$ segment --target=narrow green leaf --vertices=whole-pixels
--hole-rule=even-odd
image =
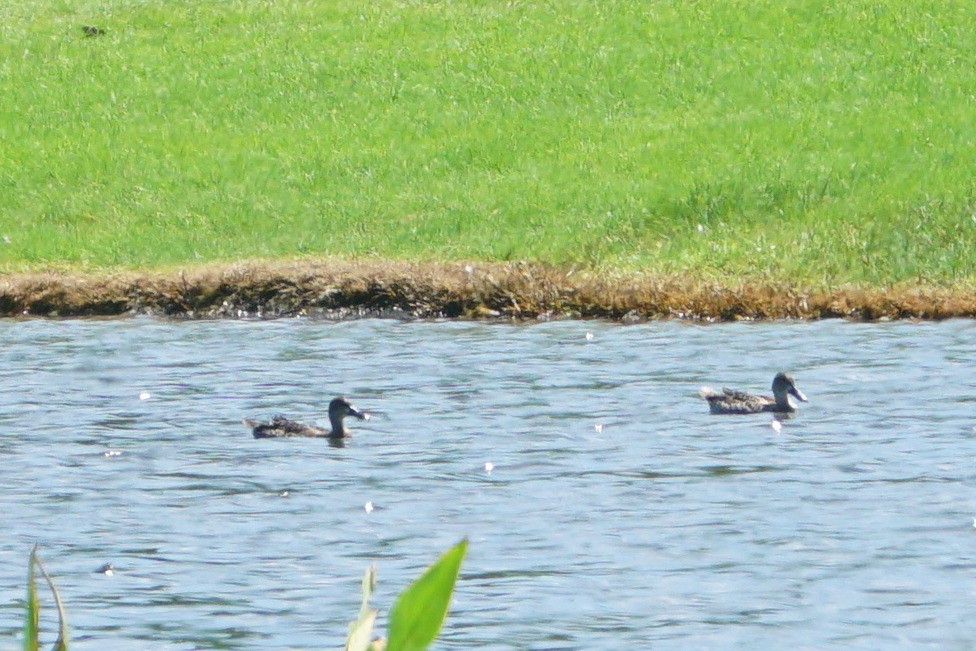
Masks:
[[[367,651],[370,647],[370,640],[377,613],[377,611],[369,607],[369,600],[376,585],[376,573],[375,566],[370,566],[365,572],[362,583],[362,601],[358,619],[350,623],[345,649],[347,651]]]
[[[389,633],[386,651],[421,651],[427,648],[437,636],[446,616],[454,586],[469,542],[465,538],[446,552],[417,579],[400,594],[390,614]]]
[[[59,625],[59,633],[51,651],[68,651],[68,633],[67,620],[60,595],[52,579],[44,567],[39,556],[36,552],[35,546],[34,560],[38,568],[44,577],[52,593],[58,613]]]
[[[377,610],[372,610],[367,613],[365,617],[361,617],[357,622],[353,622],[350,628],[350,632],[346,642],[345,651],[367,651],[370,649],[372,633],[373,628],[377,614]]]
[[[25,615],[24,634],[24,651],[37,651],[39,646],[38,634],[39,616],[39,606],[36,593],[34,569],[36,554],[36,544],[30,553],[28,568],[27,593],[27,599]]]
[[[375,565],[371,565],[366,571],[363,578],[361,590],[362,592],[362,599],[359,617],[361,619],[370,611],[369,602],[376,585],[376,570]]]

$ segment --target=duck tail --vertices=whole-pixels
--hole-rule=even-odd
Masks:
[[[706,400],[723,395],[718,392],[710,387],[706,386],[702,386],[698,392],[700,397]]]
[[[261,423],[250,419],[245,418],[241,421],[247,428],[253,429],[257,428]]]

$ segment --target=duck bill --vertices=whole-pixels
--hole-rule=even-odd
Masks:
[[[360,420],[369,420],[369,414],[353,407],[351,405],[346,415],[353,416]]]
[[[796,397],[798,399],[803,402],[808,402],[807,397],[799,390],[794,387],[789,388],[789,393]]]

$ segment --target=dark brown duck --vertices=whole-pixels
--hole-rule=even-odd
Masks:
[[[279,415],[272,418],[271,423],[262,423],[249,419],[243,419],[244,425],[251,428],[255,438],[305,437],[339,439],[348,436],[348,432],[344,427],[344,419],[348,416],[352,416],[361,420],[367,420],[369,415],[357,409],[343,397],[337,397],[330,402],[328,412],[331,425],[331,430],[295,421]]]

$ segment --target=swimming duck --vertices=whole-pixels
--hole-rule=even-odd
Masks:
[[[340,439],[347,436],[348,432],[344,428],[343,421],[346,416],[353,416],[361,420],[367,420],[369,415],[357,409],[343,397],[337,397],[330,402],[328,412],[332,430],[325,429],[291,420],[283,416],[274,416],[270,423],[262,423],[249,419],[243,419],[244,425],[252,429],[255,438],[306,437],[324,437],[332,439]]]
[[[796,405],[790,397],[791,395],[803,402],[808,401],[805,395],[796,387],[794,379],[791,374],[780,372],[774,378],[772,385],[773,397],[755,395],[733,389],[724,388],[721,393],[709,387],[702,387],[699,391],[700,396],[708,401],[711,413],[716,414],[747,414],[765,412],[790,413],[796,411]]]

